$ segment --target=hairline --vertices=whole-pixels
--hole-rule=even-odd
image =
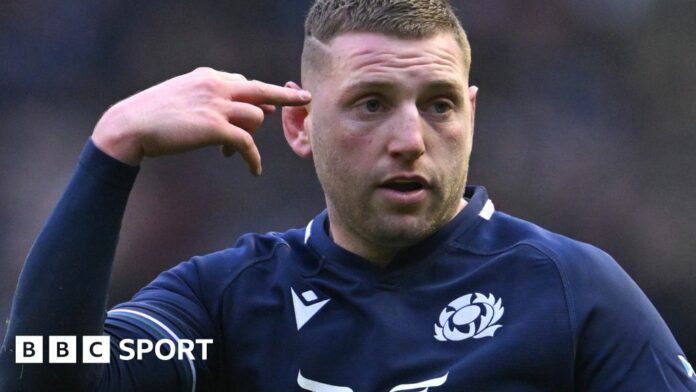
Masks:
[[[329,47],[335,39],[346,34],[359,33],[377,34],[406,41],[411,40],[418,40],[431,38],[443,34],[449,35],[455,39],[460,50],[464,67],[465,76],[468,80],[470,72],[471,58],[470,47],[465,33],[461,27],[457,33],[449,29],[437,29],[428,34],[422,35],[408,35],[388,32],[376,31],[367,29],[363,30],[358,29],[341,31],[335,33],[325,39],[321,39],[312,35],[306,35],[304,40],[301,58],[301,83],[304,85],[309,83],[307,72],[309,72],[308,67],[314,68],[314,74],[323,73],[327,65],[326,63],[333,60]],[[310,57],[310,52],[316,53],[321,52],[321,60],[308,58]],[[317,61],[321,61],[321,64],[316,64]]]

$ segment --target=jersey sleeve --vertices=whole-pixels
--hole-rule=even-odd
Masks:
[[[206,391],[213,381],[212,377],[218,356],[215,343],[219,341],[219,330],[207,304],[203,302],[198,267],[199,263],[215,262],[224,255],[222,251],[215,254],[193,259],[161,274],[151,283],[136,294],[131,301],[118,305],[109,311],[105,323],[104,331],[112,340],[112,358],[128,354],[119,345],[128,340],[132,342],[141,339],[154,343],[164,340],[171,342],[176,348],[185,347],[190,353],[177,354],[171,359],[160,358],[155,350],[145,355],[141,361],[131,359],[115,361],[115,366],[110,366],[101,384],[101,390],[110,391],[130,390],[147,391]]]
[[[109,311],[105,324],[105,332],[112,337],[112,342],[118,342],[128,339],[140,338],[152,340],[165,339],[176,341],[205,341],[205,345],[196,343],[191,357],[163,361],[150,355],[142,361],[127,361],[110,368],[106,391],[126,390],[131,391],[198,391],[219,390],[224,384],[228,388],[241,388],[244,384],[226,385],[230,378],[224,366],[234,359],[235,352],[230,352],[230,343],[240,331],[232,329],[224,320],[231,320],[226,312],[236,308],[235,301],[243,298],[229,293],[242,274],[255,266],[257,261],[267,259],[282,242],[277,241],[275,236],[263,236],[247,234],[239,238],[234,246],[211,254],[196,257],[160,274],[155,280],[137,293],[130,301],[118,305]],[[125,379],[130,383],[127,388],[113,389],[114,384],[109,378],[116,378],[120,384]]]
[[[78,165],[67,188],[32,247],[23,267],[14,297],[8,328],[0,353],[0,391],[82,390],[99,391],[194,391],[206,377],[207,363],[190,361],[186,358],[163,361],[150,354],[139,360],[121,361],[119,346],[122,339],[169,339],[173,341],[205,338],[213,335],[209,318],[203,306],[196,302],[196,291],[192,289],[197,276],[186,263],[170,272],[164,273],[129,306],[119,307],[106,314],[106,298],[121,222],[138,169],[118,161],[103,153],[89,140],[82,151]],[[42,364],[16,364],[16,337],[22,335],[41,336],[46,347],[49,336],[64,335],[77,337],[77,364],[50,364],[45,350]],[[104,334],[111,337],[111,361],[107,364],[87,364],[82,361],[82,336],[99,336]],[[194,353],[199,359],[202,353],[199,346]]]
[[[108,285],[121,222],[128,198],[139,168],[126,165],[103,153],[89,140],[81,153],[77,167],[64,193],[34,243],[24,264],[14,296],[7,333],[0,351],[0,390],[83,390],[89,388],[99,371],[100,366],[85,366],[38,364],[17,364],[15,360],[15,338],[19,335],[42,336],[45,345],[50,335],[100,335],[102,331]]]
[[[696,391],[696,377],[689,368],[686,358],[665,322],[646,296],[629,276],[610,256],[598,249],[587,245],[582,244],[565,249],[566,254],[558,257],[569,262],[560,262],[559,266],[564,282],[574,334],[576,386],[579,391]]]

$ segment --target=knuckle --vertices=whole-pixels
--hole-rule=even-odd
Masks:
[[[217,72],[211,68],[206,67],[202,67],[197,69],[193,72],[194,78],[194,83],[196,87],[206,91],[213,91],[219,86],[219,81],[217,76]]]
[[[208,109],[202,109],[198,111],[198,117],[201,127],[205,129],[214,129],[219,127],[221,122],[221,118],[218,112],[214,110]]]
[[[204,118],[201,121],[201,128],[206,130],[211,134],[215,134],[219,132],[219,131],[222,127],[221,120],[218,118],[211,116]]]
[[[231,123],[247,131],[252,132],[261,125],[265,117],[263,110],[256,106],[244,104],[245,105],[237,105],[234,110],[229,113],[228,118]]]
[[[257,81],[252,81],[252,85],[255,93],[256,95],[261,96],[265,95],[267,93],[267,89],[266,85],[261,82]]]
[[[226,109],[226,106],[229,102],[223,98],[219,96],[214,95],[210,95],[206,95],[207,103],[210,109],[218,113],[224,113]]]
[[[243,132],[240,138],[240,147],[241,149],[246,151],[250,151],[253,149],[254,143],[253,139],[249,133]]]
[[[196,84],[199,89],[210,92],[215,91],[218,85],[218,81],[212,78],[208,77],[204,77],[204,78],[199,79]]]
[[[193,73],[200,74],[209,75],[215,72],[212,68],[203,66],[204,67],[198,67],[191,72]]]
[[[265,119],[265,115],[263,111],[260,107],[259,107],[254,106],[252,110],[252,119],[253,123],[257,126],[261,124],[264,120]]]

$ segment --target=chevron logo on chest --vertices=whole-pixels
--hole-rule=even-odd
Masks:
[[[319,300],[316,294],[312,290],[308,290],[301,293],[301,297],[297,295],[293,288],[291,288],[291,292],[295,317],[298,332],[313,316],[315,316],[320,309],[330,301],[330,299]]]

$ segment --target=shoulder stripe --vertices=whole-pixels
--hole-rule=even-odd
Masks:
[[[301,370],[299,370],[297,378],[297,382],[300,387],[308,391],[315,392],[353,392],[352,388],[341,386],[337,386],[323,383],[305,378],[301,373]]]
[[[163,323],[155,318],[147,314],[135,310],[129,309],[125,309],[122,308],[110,310],[107,314],[109,315],[121,313],[124,314],[134,315],[142,318],[153,323],[158,326],[163,330],[174,340],[178,342],[180,339],[172,330]],[[196,370],[192,360],[189,356],[186,356],[189,364],[190,369],[192,373],[192,386],[191,391],[194,392],[196,391]]]
[[[311,220],[306,227],[304,237],[304,243],[307,244],[307,242],[311,234],[311,230],[313,222],[313,220]]]
[[[478,215],[482,218],[486,220],[490,220],[492,216],[492,215],[495,211],[495,208],[493,202],[489,199],[488,199]]]

